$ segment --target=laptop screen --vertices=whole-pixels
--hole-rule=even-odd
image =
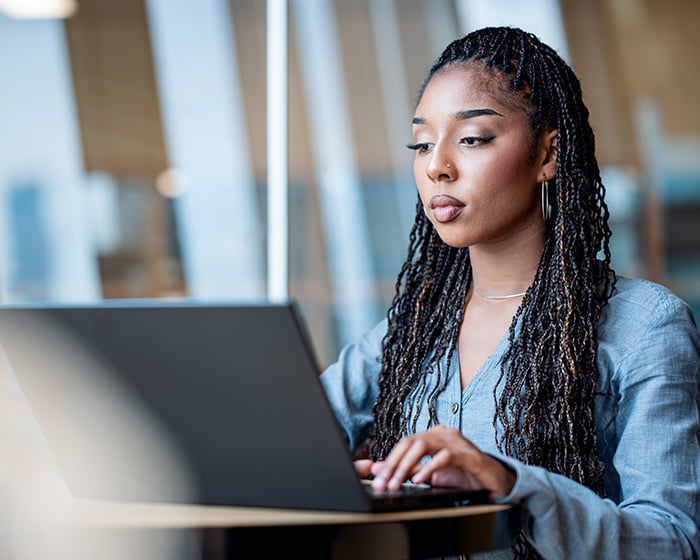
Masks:
[[[117,300],[91,305],[37,305],[0,307],[0,338],[7,363],[18,380],[72,494],[81,498],[350,510],[367,509],[345,442],[324,396],[310,344],[294,303],[210,303]]]

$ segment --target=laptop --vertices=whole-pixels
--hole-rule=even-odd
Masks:
[[[109,300],[90,304],[30,304],[0,306],[0,364],[17,381],[48,450],[70,493],[78,499],[138,502],[182,503],[364,512],[458,505],[485,501],[486,492],[405,485],[399,492],[377,493],[357,477],[347,443],[327,401],[319,377],[319,368],[296,302],[200,302],[189,300]]]

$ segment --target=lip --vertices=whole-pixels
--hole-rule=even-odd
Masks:
[[[452,221],[458,217],[462,212],[465,206],[466,205],[454,197],[447,195],[436,195],[430,199],[430,208],[436,221],[440,223],[447,223]]]

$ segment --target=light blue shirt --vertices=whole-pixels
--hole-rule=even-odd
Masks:
[[[517,474],[516,485],[503,500],[523,507],[523,529],[542,556],[549,559],[687,559],[700,557],[700,466],[699,421],[700,339],[690,308],[666,288],[647,281],[619,278],[615,293],[603,311],[598,330],[599,393],[612,396],[597,397],[595,410],[600,455],[605,465],[605,499],[566,477],[499,454],[495,441],[493,392],[509,339],[505,336],[465,389],[461,389],[457,352],[452,357],[447,387],[437,400],[438,423],[460,429],[473,443],[507,463]],[[381,344],[387,325],[385,320],[340,353],[339,358],[320,378],[353,451],[363,444],[372,427],[372,407],[377,395],[376,378],[380,369]],[[423,431],[428,424],[425,406],[416,428]]]

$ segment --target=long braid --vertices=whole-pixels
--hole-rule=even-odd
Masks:
[[[451,43],[433,65],[418,97],[434,74],[456,64],[479,64],[496,79],[492,81],[510,100],[522,104],[530,119],[534,144],[544,130],[558,129],[556,174],[551,199],[553,214],[548,226],[544,249],[534,280],[509,328],[509,345],[494,392],[496,411],[494,422],[496,444],[503,453],[570,477],[602,494],[602,463],[597,452],[594,402],[598,372],[596,362],[596,333],[601,311],[614,289],[614,273],[610,264],[608,212],[604,199],[605,191],[595,156],[595,143],[577,77],[555,51],[530,34],[517,29],[504,27],[481,29]],[[450,356],[455,348],[463,305],[472,279],[468,249],[456,249],[443,244],[418,203],[407,259],[397,279],[396,293],[388,314],[389,326],[384,340],[378,399],[374,406],[375,430],[368,448],[373,459],[383,458],[407,431],[406,399],[413,390],[425,390],[427,371],[434,371],[444,356]],[[513,548],[518,558],[539,558],[521,533]],[[433,393],[428,401],[432,421],[436,422]]]
[[[379,379],[379,397],[374,408],[375,420],[374,433],[369,446],[370,455],[375,458],[384,457],[405,433],[410,419],[404,412],[404,403],[410,391],[424,389],[426,368],[436,367],[442,357],[454,347],[459,322],[454,311],[461,309],[469,284],[468,250],[449,247],[440,240],[432,225],[426,218],[419,200],[417,207],[416,219],[409,238],[409,255],[399,274],[396,286],[396,294],[389,311],[389,327],[383,343],[384,348],[382,370]],[[437,421],[434,394],[429,400],[431,420]],[[426,360],[434,352],[429,365]]]

